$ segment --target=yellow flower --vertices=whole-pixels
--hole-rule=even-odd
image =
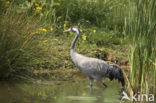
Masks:
[[[37,8],[36,6],[36,11],[40,12],[42,9],[42,8],[38,6]]]
[[[35,6],[39,6],[39,4],[35,3]]]
[[[48,40],[45,40],[42,42],[46,44]]]
[[[86,38],[86,35],[83,35],[82,39],[83,37],[83,40],[86,40],[87,36]]]
[[[6,5],[9,5],[10,3],[10,1],[8,1],[7,0]]]
[[[65,24],[69,23],[67,22],[69,21],[65,21]]]
[[[86,96],[86,93],[84,92],[83,91],[82,96]]]
[[[42,97],[46,97],[47,95],[44,93],[46,92],[42,92]]]
[[[56,99],[56,96],[55,96],[52,98]]]
[[[54,40],[58,41],[58,39],[56,37]]]
[[[53,31],[53,27],[51,27],[50,30]]]
[[[38,96],[41,96],[42,92],[40,92],[42,91],[38,92]]]
[[[42,13],[40,13],[40,16],[44,16],[44,14]]]
[[[40,31],[42,31],[47,32],[47,31],[45,28],[41,28]]]
[[[64,27],[66,27],[66,24],[64,24]]]
[[[94,28],[93,32],[96,33],[96,30]]]

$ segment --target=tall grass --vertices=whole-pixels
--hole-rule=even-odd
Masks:
[[[39,32],[39,28],[38,24],[39,22],[32,17],[28,16],[27,13],[18,13],[14,7],[10,7],[2,12],[1,11],[0,20],[0,55],[0,79],[4,79],[10,77],[19,72],[23,71],[27,69],[30,69],[35,65],[40,63],[37,61],[41,60],[44,61],[44,58],[42,57],[46,56],[46,52],[44,52],[45,47],[40,44],[43,44],[42,40],[45,34],[42,34],[42,36]]]
[[[131,65],[130,78],[131,85],[134,91],[137,92],[151,94],[149,93],[154,93],[154,92],[156,89],[155,84],[156,86],[155,77],[156,77],[155,70],[156,72],[156,67],[154,63],[155,63],[156,55],[155,50],[156,52],[156,18],[155,20],[156,14],[156,1],[154,0],[134,0],[136,1],[129,0],[129,15],[126,19],[125,17],[125,32],[128,36],[130,40],[131,46],[130,65]]]

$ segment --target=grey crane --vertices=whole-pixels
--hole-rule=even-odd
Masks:
[[[87,57],[77,53],[74,48],[75,48],[76,41],[77,41],[80,34],[80,30],[75,26],[73,26],[73,27],[69,29],[64,31],[64,32],[68,32],[70,31],[74,32],[76,36],[75,37],[73,41],[71,46],[70,53],[73,63],[78,67],[81,72],[88,75],[88,78],[90,82],[90,86],[92,87],[93,85],[93,81],[94,79],[98,81],[104,85],[106,88],[107,86],[103,81],[102,83],[102,79],[103,77],[107,77],[111,80],[116,79],[118,79],[119,83],[120,81],[123,87],[125,84],[123,73],[121,69],[118,65],[114,64],[109,64],[106,62],[102,60],[94,58]]]

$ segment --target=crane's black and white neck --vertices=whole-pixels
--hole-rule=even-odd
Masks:
[[[74,50],[75,48],[76,41],[77,41],[79,36],[79,32],[75,32],[76,35],[73,41],[71,46],[71,50]]]
[[[72,27],[72,28],[65,31],[66,33],[66,31],[70,31],[74,32],[76,36],[75,37],[71,45],[70,51],[71,53],[71,55],[76,52],[75,49],[76,41],[77,41],[80,34],[80,30],[75,26]]]
[[[70,50],[71,57],[74,57],[75,54],[76,56],[77,52],[75,50],[76,41],[77,41],[80,34],[80,30],[75,26],[73,26],[73,27],[69,29],[64,31],[65,32],[69,32],[70,31],[75,33],[75,37],[71,45]],[[71,58],[73,59],[75,58]]]

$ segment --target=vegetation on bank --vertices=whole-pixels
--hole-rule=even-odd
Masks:
[[[70,45],[71,41],[74,37],[74,33],[64,34],[63,31],[73,25],[77,25],[81,31],[81,36],[78,41],[77,46],[77,51],[86,55],[89,56],[95,57],[112,62],[121,64],[123,59],[127,65],[128,58],[130,62],[130,74],[127,74],[130,82],[128,82],[130,88],[135,92],[139,91],[142,93],[153,93],[156,91],[155,87],[156,83],[156,54],[155,49],[156,45],[156,18],[155,20],[156,12],[156,0],[90,0],[92,1],[84,0],[7,0],[0,0],[0,41],[0,78],[5,79],[11,77],[16,77],[20,75],[25,75],[27,71],[32,71],[46,69],[51,70],[55,70],[64,68],[69,69],[73,68],[72,62],[71,62],[69,54]]]
[[[72,64],[69,56],[69,49],[71,41],[74,37],[74,33],[64,34],[63,31],[73,25],[78,25],[81,31],[81,36],[77,44],[82,49],[77,50],[91,56],[99,57],[102,55],[98,55],[96,51],[100,51],[104,49],[101,48],[106,48],[106,51],[111,51],[112,49],[125,50],[118,46],[124,43],[122,31],[121,29],[123,25],[119,21],[123,22],[118,15],[111,21],[110,17],[114,17],[117,6],[123,2],[95,1],[90,2],[86,1],[76,1],[72,0],[62,1],[44,0],[42,1],[38,0],[26,1],[9,1],[1,0],[1,12],[0,18],[1,24],[0,32],[1,30],[1,54],[5,54],[1,56],[1,73],[0,78],[7,78],[11,76],[15,76],[19,73],[26,70],[37,69],[46,69],[71,68]],[[105,4],[105,7],[101,6]],[[87,8],[90,7],[90,9]],[[115,19],[119,20],[117,21]]]

